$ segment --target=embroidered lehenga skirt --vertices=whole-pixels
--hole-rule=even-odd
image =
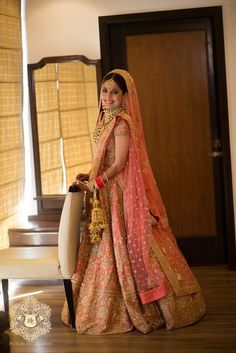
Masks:
[[[94,244],[90,243],[88,224],[85,228],[78,254],[78,259],[76,271],[73,277],[73,287],[76,317],[76,329],[78,333],[82,333],[100,335],[126,332],[136,329],[142,332],[146,333],[164,326],[169,329],[177,328],[192,324],[199,320],[205,314],[205,306],[200,290],[187,295],[177,296],[169,282],[169,289],[168,294],[158,300],[148,304],[142,304],[137,289],[131,266],[127,248],[127,237],[123,213],[123,196],[121,180],[118,176],[110,180],[102,192],[103,208],[105,212],[107,226],[103,233],[101,242]],[[102,168],[106,169],[114,159],[114,142],[112,138],[107,147],[106,157]],[[62,319],[66,325],[70,325],[68,309],[65,301],[62,313]],[[158,261],[154,254],[151,256]]]

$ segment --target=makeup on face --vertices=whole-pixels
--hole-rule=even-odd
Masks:
[[[122,105],[123,95],[123,93],[119,86],[114,82],[112,85],[107,83],[105,81],[101,88],[101,100],[103,108],[114,108],[118,107]]]

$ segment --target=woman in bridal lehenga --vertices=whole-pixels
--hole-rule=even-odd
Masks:
[[[105,227],[102,233],[101,240],[94,243],[91,242],[91,217],[88,218],[78,253],[76,270],[72,279],[76,314],[76,329],[78,333],[94,334],[99,335],[127,332],[136,329],[145,334],[163,326],[169,329],[179,328],[197,322],[205,313],[205,306],[199,285],[179,249],[168,223],[166,212],[148,160],[141,120],[138,99],[133,79],[127,71],[118,69],[112,71],[103,78],[101,89],[99,115],[94,133],[95,150],[93,164],[89,174],[78,174],[75,183],[83,190],[97,194],[103,211]],[[66,301],[62,313],[62,319],[66,325],[70,324]]]

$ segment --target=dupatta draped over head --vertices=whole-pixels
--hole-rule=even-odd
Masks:
[[[144,304],[161,298],[166,295],[171,285],[176,295],[180,296],[200,291],[199,285],[178,248],[174,237],[169,226],[165,208],[159,191],[154,178],[149,162],[145,142],[140,112],[138,98],[134,82],[130,74],[126,70],[117,69],[110,72],[120,74],[125,80],[128,92],[124,94],[124,99],[126,107],[126,112],[118,115],[128,122],[131,134],[129,147],[128,158],[126,165],[122,173],[123,197],[123,205],[124,215],[127,237],[127,248],[134,276],[141,300]],[[116,117],[106,127],[100,137],[95,148],[93,165],[91,170],[90,179],[94,178],[102,172],[100,168],[104,155],[109,137],[115,127]],[[102,192],[101,194],[101,205],[102,203]]]

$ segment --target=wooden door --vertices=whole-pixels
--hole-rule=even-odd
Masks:
[[[230,260],[226,249],[232,236],[233,214],[226,199],[232,203],[232,193],[225,189],[224,169],[228,169],[227,177],[230,177],[230,166],[227,162],[228,130],[220,121],[221,109],[217,101],[217,76],[219,69],[214,61],[216,52],[212,18],[206,14],[193,18],[192,10],[186,12],[180,11],[156,13],[157,20],[153,12],[147,21],[147,14],[129,15],[129,22],[125,15],[100,19],[101,46],[106,45],[106,59],[102,54],[103,74],[115,67],[127,69],[135,79],[139,98],[149,158],[168,213],[170,224],[182,251],[191,264],[221,263]],[[223,156],[222,143],[225,147]],[[107,46],[108,34],[110,44]],[[116,19],[112,26],[112,18]],[[226,224],[230,215],[231,220]]]
[[[206,55],[205,50],[205,31],[188,31],[186,32],[177,32],[139,35],[126,37],[126,46],[128,69],[136,80],[137,89],[140,94],[140,105],[149,157],[157,182],[162,194],[172,228],[176,237],[187,237],[216,236],[216,225],[215,202],[213,172],[213,160],[211,154],[211,133]],[[140,61],[146,63],[140,67]]]

